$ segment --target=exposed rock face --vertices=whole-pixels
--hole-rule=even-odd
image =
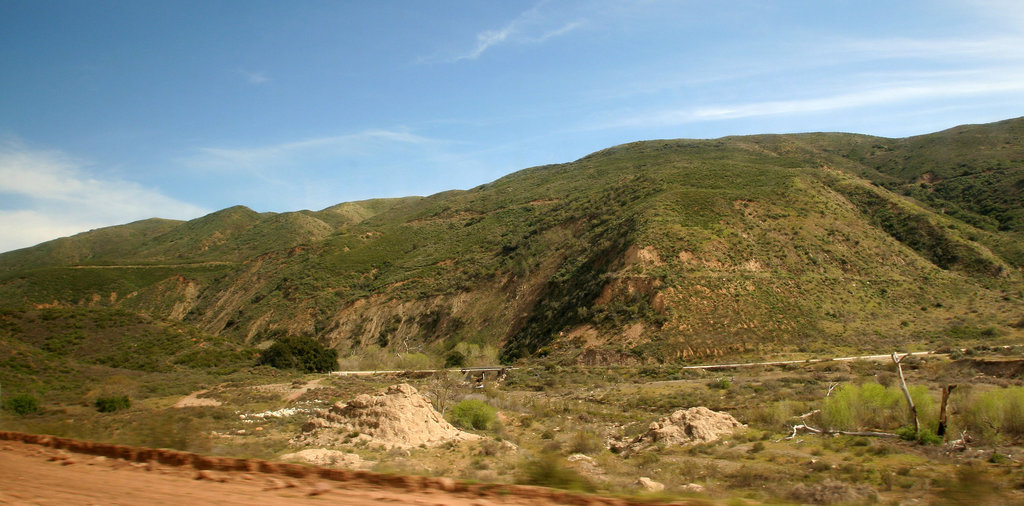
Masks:
[[[632,452],[639,451],[656,444],[671,445],[682,445],[711,442],[746,426],[727,413],[713,411],[705,407],[693,407],[673,412],[670,416],[663,417],[656,422],[652,422],[647,432],[628,442],[620,443],[612,443],[612,447],[621,451]]]
[[[295,442],[328,444],[365,442],[388,448],[408,448],[422,445],[435,446],[446,442],[479,439],[476,435],[461,431],[450,424],[432,407],[428,399],[408,384],[391,385],[384,393],[373,395],[362,394],[346,403],[337,403],[328,410],[319,412],[303,426],[303,433]]]

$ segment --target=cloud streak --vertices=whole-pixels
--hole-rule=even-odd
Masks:
[[[584,21],[579,19],[557,24],[553,28],[551,21],[541,14],[541,9],[543,2],[521,14],[499,29],[481,31],[476,36],[476,44],[474,48],[449,60],[453,62],[468,60],[476,60],[491,48],[505,43],[528,44],[542,43],[550,39],[567,34],[585,25]]]
[[[260,85],[269,82],[270,78],[265,74],[267,73],[262,71],[256,72],[248,71],[241,68],[238,72],[245,78],[248,83],[255,85]]]
[[[1024,59],[1024,37],[1016,36],[1006,36],[1002,37],[977,39],[934,39],[890,38],[842,41],[832,50],[874,59],[908,58],[917,59],[931,59],[940,58],[946,60],[957,58],[988,59],[1007,61]]]
[[[305,158],[336,157],[369,153],[386,145],[429,145],[444,142],[403,131],[371,129],[354,134],[319,137],[255,147],[244,148],[200,147],[196,155],[186,160],[186,164],[192,167],[235,170],[255,170],[290,164]]]
[[[154,217],[185,219],[197,217],[207,212],[202,208],[167,196],[158,191],[132,182],[115,179],[105,179],[88,175],[84,164],[60,152],[30,149],[16,142],[0,143],[0,195],[19,204],[0,209],[0,252],[29,246],[48,240],[95,228],[114,225]]]
[[[1013,70],[1003,72],[979,74],[968,72],[958,75],[954,73],[932,74],[929,79],[920,81],[896,81],[883,85],[876,85],[862,91],[835,93],[831,95],[784,100],[768,100],[739,103],[727,103],[697,106],[668,108],[629,115],[582,129],[595,130],[635,127],[661,127],[708,121],[728,120],[768,116],[783,116],[810,113],[817,113],[865,107],[949,98],[964,98],[1024,92],[1024,73]],[[993,79],[991,75],[1000,75],[999,79]]]

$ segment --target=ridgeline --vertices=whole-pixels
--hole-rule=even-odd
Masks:
[[[615,146],[570,163],[530,168],[473,189],[419,197],[349,202],[318,211],[261,214],[239,205],[187,222],[153,219],[88,232],[0,255],[0,355],[4,381],[23,382],[58,362],[66,367],[113,367],[158,371],[184,367],[212,367],[251,359],[253,348],[281,335],[307,335],[334,349],[353,366],[435,365],[456,350],[471,362],[549,360],[596,365],[615,363],[679,363],[764,355],[880,352],[972,342],[1018,342],[1024,335],[1022,280],[1024,258],[1024,118],[900,139],[836,133],[743,136],[706,140],[656,140]]]

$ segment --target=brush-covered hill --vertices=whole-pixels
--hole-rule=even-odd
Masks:
[[[280,332],[312,335],[357,364],[436,359],[456,349],[481,362],[499,357],[506,362],[541,356],[593,364],[703,360],[716,356],[883,351],[971,341],[1018,341],[1024,338],[1024,292],[1024,118],[901,139],[834,133],[747,136],[704,140],[661,140],[618,145],[570,163],[526,169],[477,188],[428,196],[346,203],[322,210],[275,214],[235,206],[192,221],[149,220],[89,232],[0,255],[0,304],[11,316],[50,307],[112,308],[187,326],[241,344],[257,344]],[[8,330],[2,339],[33,343]]]

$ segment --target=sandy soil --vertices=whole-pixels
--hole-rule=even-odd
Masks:
[[[557,491],[550,497],[543,497],[544,493],[531,493],[526,497],[511,493],[482,496],[480,492],[450,492],[434,488],[405,489],[357,480],[338,482],[315,477],[297,478],[271,473],[197,470],[191,467],[160,464],[154,461],[136,462],[79,453],[15,441],[0,441],[0,504],[56,504],[110,505],[171,504],[266,505],[295,504],[330,504],[367,505],[384,503],[414,505],[471,505],[512,504],[516,505],[589,504],[621,504],[630,502],[605,498],[578,496],[567,501],[559,500]]]
[[[173,407],[178,408],[211,406],[219,406],[223,403],[214,399],[204,398],[200,398],[199,396],[208,392],[208,390],[199,390],[188,395],[179,400]]]

